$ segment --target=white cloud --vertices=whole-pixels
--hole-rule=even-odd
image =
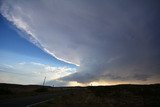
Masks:
[[[31,64],[41,66],[45,67],[47,65],[40,63],[34,62],[30,62]]]
[[[63,66],[58,67],[56,66],[50,66],[45,64],[34,62],[29,62],[32,64],[36,66],[39,66],[44,68],[44,70],[46,70],[48,72],[61,73],[67,72],[71,73],[75,73],[76,72],[76,68],[67,67]]]
[[[58,72],[69,71],[76,71],[76,69],[74,68],[62,67],[54,67],[48,66],[44,68],[48,71],[54,72]]]
[[[58,57],[56,55],[45,48],[42,49],[47,53],[51,55],[57,59],[65,62],[71,64],[75,64],[73,65],[80,66],[78,64],[74,63],[71,62]]]
[[[27,63],[25,62],[21,62],[17,64],[21,65],[25,65]]]
[[[34,68],[37,66],[37,71],[35,73],[40,75],[44,75],[48,76],[49,80],[52,79],[63,78],[61,77],[67,76],[76,72],[76,68],[67,67],[63,66],[58,67],[56,66],[52,66],[36,62],[30,62],[30,64],[32,64]]]
[[[49,81],[64,77],[76,72],[76,68],[60,66],[59,67],[55,66],[53,66],[37,62],[22,62],[12,65],[6,64],[0,65],[0,74],[1,79],[0,81],[12,83],[20,83],[27,84],[32,83],[36,84],[42,82],[44,77],[47,77],[47,81]],[[29,76],[29,78],[31,79],[27,80]],[[2,76],[5,75],[5,77]],[[17,79],[16,77],[17,75]],[[50,83],[49,85],[51,85]],[[12,77],[14,78],[11,78]]]
[[[7,68],[13,68],[13,65],[6,64],[2,64]]]

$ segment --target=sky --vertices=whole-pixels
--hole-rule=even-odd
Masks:
[[[143,84],[160,83],[160,32],[160,16],[159,12],[160,8],[160,0],[103,0],[99,1],[95,0],[26,0],[1,0],[0,3],[0,75],[0,82],[27,84],[41,84],[45,76],[47,77],[46,85],[65,86],[73,86],[100,85],[127,84]]]
[[[25,34],[17,29],[9,22],[2,16],[0,16],[0,30],[1,34],[0,39],[0,60],[1,58],[0,65],[0,81],[1,83],[30,84],[35,84],[42,85],[43,80],[46,75],[48,81],[56,79],[70,74],[76,72],[76,70],[77,66],[59,60],[49,54],[45,52],[40,48],[36,46],[31,42],[24,38]],[[48,85],[53,85],[53,83],[51,84],[45,84]]]

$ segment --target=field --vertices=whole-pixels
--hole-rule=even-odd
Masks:
[[[0,93],[1,99],[6,98],[17,97],[26,96],[44,93],[58,93],[65,92],[65,94],[62,94],[52,98],[48,101],[34,106],[35,107],[160,107],[160,84],[146,85],[126,85],[106,86],[101,86],[93,87],[95,86],[83,87],[48,87],[42,88],[42,86],[31,86],[15,85],[1,84],[0,90],[2,91]]]
[[[0,83],[0,100],[2,100],[14,98],[24,97],[28,96],[32,96],[41,94],[50,93],[57,93],[58,90],[58,92],[62,90],[58,88],[53,88],[48,86],[32,85],[24,85],[10,84]]]
[[[59,96],[45,103],[40,104],[34,107],[160,107],[160,85],[119,85],[117,86],[95,87],[77,88],[69,90],[69,91],[73,92],[67,95]]]

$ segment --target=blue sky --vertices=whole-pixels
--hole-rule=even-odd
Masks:
[[[160,82],[160,30],[160,17],[159,10],[160,0],[104,0],[99,1],[95,0],[51,0],[2,0],[0,3],[1,24],[0,22],[0,53],[1,75],[0,82],[9,82],[26,84],[33,83],[41,83],[45,75],[47,78],[47,84],[55,84],[56,86],[81,85],[99,85],[122,84],[126,84],[137,83],[141,84],[158,83]],[[24,72],[26,78],[21,77]],[[34,79],[27,80],[28,76],[29,77]]]
[[[0,33],[1,31],[0,38],[0,57],[1,61],[0,62],[0,72],[1,76],[5,75],[4,80],[1,80],[1,82],[18,83],[29,84],[39,84],[42,80],[43,77],[48,76],[44,74],[40,75],[36,75],[34,72],[34,71],[38,72],[42,70],[43,70],[43,68],[40,64],[44,64],[45,65],[49,67],[55,67],[64,68],[62,67],[70,68],[74,68],[74,70],[78,67],[74,65],[66,63],[62,61],[58,60],[52,56],[45,52],[23,37],[22,34],[24,35],[26,34],[21,31],[17,31],[19,30],[13,26],[11,22],[7,21],[3,16],[0,16]],[[54,78],[54,73],[50,73],[50,75],[48,78],[49,81],[53,75]],[[21,78],[20,80],[16,80],[16,82],[13,78],[15,77],[16,78]],[[72,73],[76,71],[69,71],[69,70],[65,72],[69,72]],[[14,66],[23,66],[17,68]],[[28,81],[28,77],[32,78]],[[48,72],[53,72],[51,71],[45,71]],[[38,66],[37,66],[38,64],[40,65]],[[62,74],[61,74],[62,76],[64,75]],[[7,79],[7,78],[9,78],[11,79]],[[29,70],[28,68],[29,66]],[[6,72],[6,76],[5,74]]]
[[[7,52],[4,54],[10,53],[17,54],[17,56],[20,55],[25,56],[23,57],[19,57],[20,61],[24,59],[24,61],[33,61],[25,57],[29,57],[35,59],[35,61],[37,60],[39,62],[45,62],[43,63],[48,64],[56,66],[65,66],[76,67],[72,64],[69,64],[62,61],[58,60],[47,53],[46,53],[42,50],[36,46],[35,45],[24,38],[23,37],[22,35],[25,35],[24,32],[18,31],[22,33],[20,33],[16,32],[19,30],[16,28],[9,22],[1,16],[0,18],[1,26],[0,24],[1,29],[0,30],[1,32],[0,41],[1,39],[0,46],[1,51]],[[13,61],[17,61],[18,60],[14,60],[15,56],[14,58],[13,56]],[[12,60],[12,59],[9,61],[10,63]]]

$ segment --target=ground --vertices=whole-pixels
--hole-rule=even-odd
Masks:
[[[14,91],[16,93],[26,93],[20,95],[26,96],[38,94],[47,93],[58,94],[58,95],[51,97],[48,102],[47,100],[46,102],[35,105],[34,107],[160,107],[160,84],[144,85],[126,85],[106,86],[101,86],[93,87],[95,86],[83,87],[45,87],[45,88],[41,86],[29,86],[13,85],[1,84],[0,87],[1,92],[0,93],[1,99],[6,98],[11,98],[12,96],[21,97],[19,94],[14,95]],[[61,94],[58,93],[63,93]]]
[[[36,107],[160,107],[160,85],[117,85],[119,86],[93,87],[77,88],[70,90],[72,93],[65,95],[59,96],[49,101],[35,106]]]

